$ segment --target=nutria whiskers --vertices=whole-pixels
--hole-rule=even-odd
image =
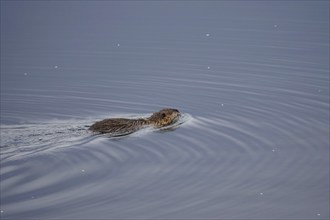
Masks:
[[[180,112],[176,109],[163,109],[158,112],[154,113],[148,118],[129,119],[123,118],[117,118],[105,119],[101,121],[95,123],[88,129],[95,132],[102,133],[102,134],[107,133],[115,135],[123,135],[135,132],[136,131],[147,126],[151,126],[157,128],[167,126],[175,122],[180,116]]]

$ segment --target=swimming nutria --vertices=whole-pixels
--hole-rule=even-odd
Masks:
[[[119,118],[104,119],[104,120],[95,123],[88,129],[95,132],[103,133],[109,133],[115,135],[123,135],[135,132],[136,131],[147,126],[151,126],[157,128],[163,127],[171,124],[177,120],[181,114],[177,109],[163,109],[158,112],[152,114],[150,117],[146,118],[131,119]]]

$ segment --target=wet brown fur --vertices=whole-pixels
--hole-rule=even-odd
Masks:
[[[168,109],[163,109],[158,112],[154,113],[148,118],[129,119],[123,118],[117,118],[105,119],[101,121],[95,123],[88,129],[95,132],[104,133],[109,133],[119,135],[123,135],[135,132],[136,131],[147,126],[150,126],[158,128],[170,125],[177,120],[181,113],[176,109],[172,109],[166,108]]]

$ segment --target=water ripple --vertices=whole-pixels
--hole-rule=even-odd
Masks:
[[[48,37],[54,40],[47,43],[38,37],[6,41],[2,60],[4,64],[1,71],[1,137],[1,217],[16,218],[114,218],[168,219],[247,218],[316,218],[318,213],[325,218],[329,216],[329,75],[327,22],[320,22],[321,13],[299,19],[301,15],[311,15],[304,7],[317,9],[311,2],[299,8],[292,4],[268,8],[264,6],[256,18],[245,5],[231,7],[227,4],[196,5],[188,8],[179,4],[169,17],[166,13],[170,6],[164,3],[159,9],[135,16],[132,7],[113,6],[130,13],[132,17],[122,17],[121,13],[104,13],[121,22],[112,22],[108,28],[92,24],[90,33],[81,34],[62,45],[58,37],[70,30],[85,30],[86,25],[67,27],[64,32],[57,32],[58,25]],[[86,130],[94,122],[104,118],[145,116],[141,112],[153,112],[167,106],[178,108],[184,115],[175,125],[162,129],[145,129],[127,136],[112,138],[107,135],[93,135]],[[275,11],[280,9],[284,18],[273,17]],[[227,16],[241,11],[242,17]],[[264,20],[259,18],[260,14],[267,14]],[[159,11],[164,17],[157,20]]]

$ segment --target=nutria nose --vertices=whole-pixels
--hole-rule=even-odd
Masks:
[[[174,112],[176,112],[178,116],[181,116],[181,113],[177,110],[175,108]]]

